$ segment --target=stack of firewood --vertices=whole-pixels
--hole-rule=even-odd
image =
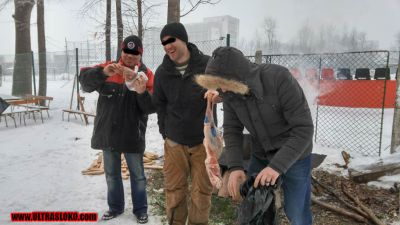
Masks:
[[[93,161],[93,162],[89,167],[88,169],[82,171],[83,176],[84,175],[99,175],[104,173],[104,169],[103,154],[99,153],[97,159]],[[159,155],[155,153],[146,151],[144,154],[143,158],[144,168],[151,169],[163,169],[162,165],[154,165],[156,164],[156,160],[159,159]],[[125,158],[123,154],[121,154],[121,168],[122,178],[124,179],[128,179],[129,177],[129,171]]]

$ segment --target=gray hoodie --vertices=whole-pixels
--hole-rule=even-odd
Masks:
[[[243,167],[242,139],[244,126],[252,136],[253,145],[252,154],[258,158],[269,162],[269,166],[281,174],[286,172],[296,161],[310,155],[312,148],[313,124],[309,107],[302,89],[286,68],[278,65],[270,64],[262,64],[258,65],[250,62],[239,50],[231,47],[220,47],[214,51],[212,57],[209,61],[204,75],[198,75],[196,81],[202,86],[208,89],[214,89],[221,88],[227,90],[223,95],[224,121],[223,125],[224,131],[225,149],[227,157],[227,163],[229,168]]]

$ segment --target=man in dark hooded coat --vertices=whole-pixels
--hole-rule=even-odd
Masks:
[[[252,139],[252,148],[250,164],[248,170],[248,175],[257,174],[253,187],[274,185],[279,176],[283,179],[282,186],[284,193],[284,210],[292,225],[312,225],[312,216],[310,207],[311,179],[311,161],[313,126],[312,118],[308,104],[302,89],[287,69],[281,66],[272,64],[262,64],[258,65],[250,62],[239,50],[231,47],[220,47],[213,52],[212,58],[208,62],[205,74],[196,76],[196,81],[205,88],[211,90],[219,90],[223,101],[224,119],[223,123],[226,157],[228,168],[231,172],[228,183],[228,191],[233,198],[237,198],[239,194],[238,188],[240,180],[244,180],[242,140],[244,127],[248,130]]]

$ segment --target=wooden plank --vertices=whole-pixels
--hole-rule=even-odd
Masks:
[[[83,99],[79,94],[79,91],[78,93],[78,99],[80,107],[80,110],[84,112],[85,112],[83,101],[84,101],[84,97]],[[88,119],[87,114],[83,114],[84,116],[85,123],[87,126],[89,122]]]
[[[377,180],[379,177],[387,175],[400,174],[400,164],[398,163],[381,164],[377,164],[371,165],[361,171],[351,168],[349,168],[349,175],[352,180],[359,183],[365,183],[370,181]]]
[[[30,98],[34,99],[47,100],[51,100],[49,101],[53,100],[53,97],[48,96],[44,96],[34,95],[28,94],[24,96],[29,99]]]
[[[69,113],[77,114],[81,114],[83,115],[95,117],[97,115],[92,113],[82,111],[76,110],[63,109],[62,111]]]
[[[9,103],[11,105],[20,105],[31,104],[35,104],[39,102],[41,100],[37,99],[19,99],[17,100],[8,100],[7,103]]]

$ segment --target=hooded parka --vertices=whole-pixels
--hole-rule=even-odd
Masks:
[[[215,50],[208,64],[204,75],[199,75],[196,80],[199,84],[208,89],[214,89],[221,88],[227,90],[223,95],[224,122],[223,122],[225,146],[228,167],[232,169],[236,167],[243,168],[243,154],[242,150],[243,128],[247,129],[252,137],[253,147],[252,152],[257,158],[269,161],[269,166],[281,174],[286,172],[297,160],[304,158],[310,154],[312,150],[313,122],[308,104],[301,87],[286,68],[276,64],[262,64],[258,65],[249,61],[239,50],[229,47],[222,47]]]

